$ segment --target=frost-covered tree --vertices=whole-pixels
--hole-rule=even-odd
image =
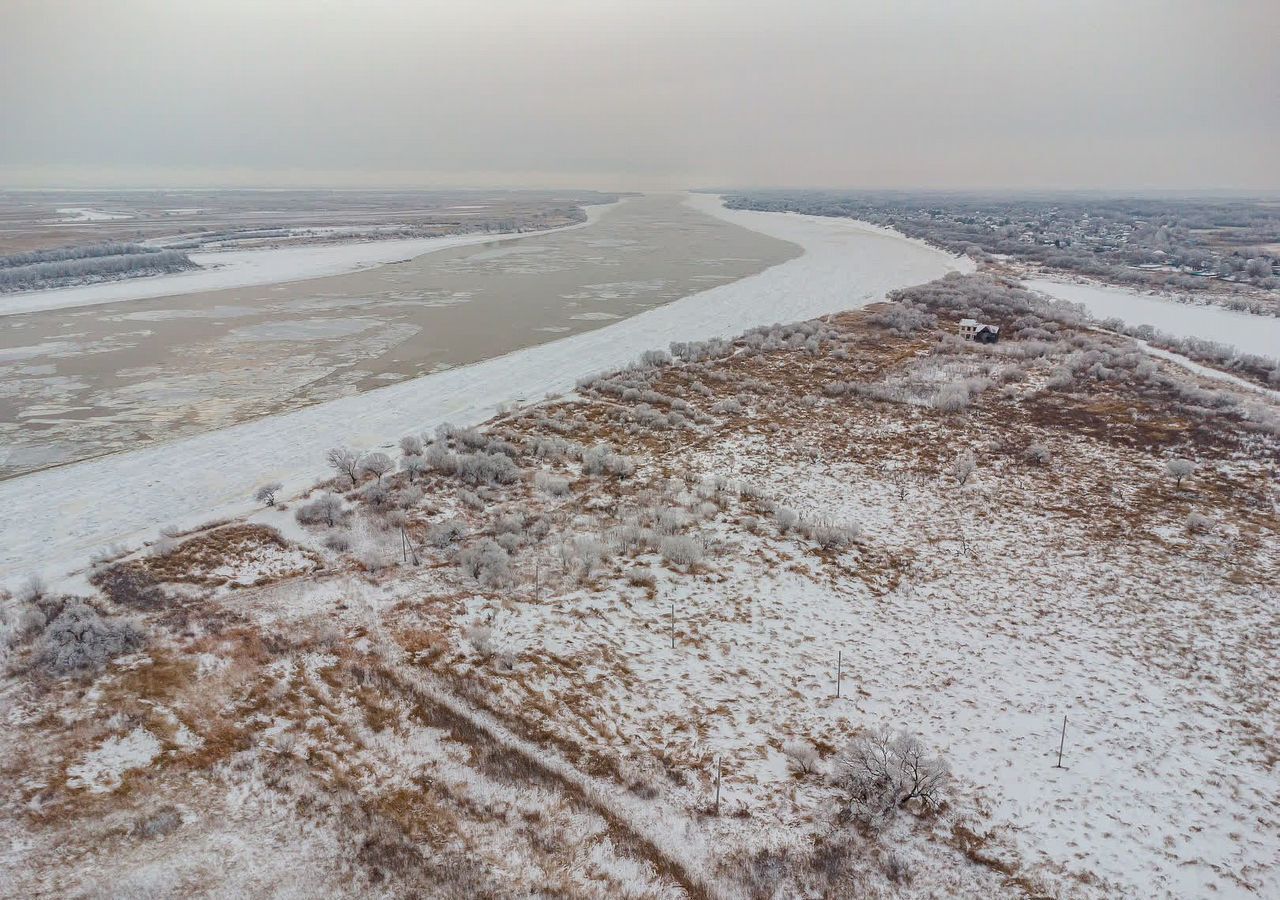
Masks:
[[[1193,474],[1196,468],[1195,463],[1190,460],[1183,458],[1174,458],[1167,461],[1166,466],[1166,473],[1175,480],[1175,486],[1180,488],[1182,481]]]
[[[408,475],[410,481],[414,481],[421,475],[428,471],[429,466],[426,460],[420,455],[410,455],[402,458],[401,465],[402,470]]]
[[[468,547],[459,554],[459,563],[464,571],[483,585],[490,587],[502,586],[510,580],[510,558],[508,552],[495,541],[491,539],[485,539],[478,544]]]
[[[893,733],[887,729],[855,738],[834,761],[835,779],[847,791],[851,811],[855,817],[869,824],[883,824],[899,809],[915,800],[925,807],[935,807],[941,803],[950,780],[949,768],[943,759],[932,755],[918,738],[905,732]]]
[[[374,452],[366,455],[360,460],[359,471],[373,475],[380,481],[383,476],[394,470],[395,464],[387,454],[379,452]]]
[[[267,506],[274,507],[276,503],[276,497],[283,487],[282,483],[277,481],[265,484],[258,488],[254,495],[255,500],[266,504]]]
[[[972,450],[963,450],[954,460],[950,468],[950,473],[955,479],[958,485],[963,486],[976,470],[976,460]]]

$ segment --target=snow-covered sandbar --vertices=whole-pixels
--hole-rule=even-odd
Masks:
[[[689,204],[728,221],[801,246],[804,254],[751,277],[700,292],[599,329],[388,387],[169,443],[104,457],[0,482],[0,572],[8,582],[34,571],[55,577],[81,567],[93,552],[114,542],[135,543],[155,537],[159,528],[171,524],[190,526],[212,518],[243,513],[253,506],[249,498],[257,484],[282,480],[288,493],[303,490],[323,474],[325,450],[339,444],[363,450],[393,445],[400,436],[425,431],[444,421],[465,424],[483,421],[503,402],[541,400],[547,393],[571,390],[578,378],[626,365],[646,349],[666,347],[671,341],[731,336],[758,324],[792,321],[868,305],[895,288],[926,282],[953,270],[971,271],[972,263],[915,242],[840,219],[723,209],[715,196],[692,195]]]
[[[170,274],[0,296],[0,316],[22,314],[288,282],[339,275],[400,261],[451,248],[513,239],[589,226],[615,204],[586,205],[587,221],[537,232],[498,234],[482,233],[436,237],[378,240],[263,249],[192,252],[188,256],[203,268]]]

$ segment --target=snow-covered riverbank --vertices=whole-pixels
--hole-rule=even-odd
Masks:
[[[424,238],[377,240],[264,249],[193,252],[188,255],[201,269],[151,277],[55,289],[0,297],[0,316],[21,314],[287,282],[338,275],[411,259],[420,255],[456,247],[521,238],[533,234],[545,234],[589,226],[618,202],[584,207],[587,221],[555,229],[517,234],[496,234],[482,233]]]
[[[45,471],[0,483],[0,507],[9,512],[0,527],[0,581],[11,581],[36,570],[53,576],[76,569],[101,546],[152,538],[165,524],[193,525],[214,517],[241,513],[252,506],[248,498],[256,485],[273,480],[285,481],[288,493],[306,488],[322,473],[325,449],[341,443],[362,449],[393,444],[401,435],[427,430],[442,422],[475,423],[490,417],[499,404],[518,400],[539,401],[546,393],[570,390],[578,378],[626,364],[647,349],[664,347],[673,340],[695,340],[736,334],[756,324],[796,320],[867,305],[895,288],[929,281],[953,270],[970,271],[971,263],[918,244],[827,218],[722,209],[716,196],[694,195],[688,201],[695,208],[803,247],[805,254],[754,276],[698,293],[601,329],[378,390],[166,444]]]

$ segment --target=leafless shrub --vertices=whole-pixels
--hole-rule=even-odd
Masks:
[[[626,478],[633,474],[636,468],[635,462],[629,457],[619,455],[613,452],[611,448],[604,444],[599,444],[584,452],[582,459],[583,471],[587,475],[606,474],[621,478]]]
[[[820,523],[810,527],[808,536],[824,550],[843,549],[855,542],[861,533],[858,526],[851,524]]]
[[[489,437],[478,431],[475,427],[453,431],[452,437],[456,440],[463,446],[473,450],[479,450],[485,448],[489,441]]]
[[[457,470],[458,457],[448,449],[447,445],[441,441],[436,441],[426,448],[423,457],[430,469],[445,474],[452,474]]]
[[[937,321],[936,316],[928,312],[925,306],[907,301],[890,303],[881,310],[868,317],[871,324],[886,328],[895,334],[905,335],[935,327]]]
[[[952,383],[943,386],[933,398],[930,405],[943,412],[954,412],[967,408],[970,404],[970,393],[967,387],[961,383]]]
[[[466,525],[461,520],[450,519],[431,524],[428,529],[427,540],[433,546],[442,548],[461,541],[467,534]]]
[[[46,595],[48,590],[46,582],[38,574],[30,574],[23,582],[16,592],[15,597],[20,603],[34,603]]]
[[[596,537],[581,535],[574,538],[568,545],[572,562],[576,566],[583,577],[588,577],[593,574],[606,557],[606,551],[604,546]]]
[[[50,674],[57,675],[98,670],[113,658],[138,649],[145,644],[145,635],[139,626],[127,620],[105,618],[96,610],[78,598],[69,598],[62,606],[61,610],[43,631],[35,657],[36,667]]]
[[[1203,514],[1196,512],[1191,512],[1186,521],[1186,527],[1188,531],[1200,534],[1211,532],[1215,524],[1213,519]]]
[[[177,829],[181,824],[181,816],[176,807],[166,805],[140,819],[135,826],[134,830],[137,835],[144,838],[153,838],[168,835]]]
[[[510,569],[510,558],[508,552],[493,539],[486,539],[463,550],[459,555],[459,565],[467,574],[486,587],[498,587],[509,582],[511,576]]]
[[[323,540],[323,545],[329,549],[338,552],[346,552],[350,550],[352,545],[351,537],[347,532],[335,531],[326,535]]]
[[[471,645],[478,655],[484,658],[488,658],[495,652],[494,639],[494,629],[487,623],[477,621],[469,624],[462,630],[462,637]]]
[[[415,485],[410,485],[402,488],[392,496],[392,502],[402,509],[406,510],[415,508],[424,499],[424,492],[422,488]]]
[[[475,492],[464,490],[459,492],[459,498],[464,506],[477,512],[484,512],[488,507],[488,501]]]
[[[465,482],[474,485],[493,484],[512,484],[518,481],[520,477],[519,469],[507,455],[477,452],[458,456],[456,462],[456,475]]]
[[[360,493],[360,499],[376,510],[383,511],[391,505],[391,493],[379,480],[367,485]]]
[[[764,499],[767,495],[767,492],[756,484],[743,482],[739,487],[739,495],[744,500],[752,501]]]
[[[1034,465],[1047,465],[1051,460],[1051,454],[1047,447],[1042,444],[1038,444],[1029,445],[1022,455],[1025,462]]]
[[[1048,388],[1056,390],[1061,390],[1069,388],[1074,384],[1074,376],[1071,370],[1065,367],[1057,367],[1051,372],[1049,377],[1045,383]]]
[[[668,535],[661,538],[659,542],[659,549],[664,561],[670,564],[680,566],[691,566],[697,563],[702,559],[703,551],[701,544],[692,537],[680,535]]]
[[[780,535],[785,535],[789,533],[799,525],[800,519],[798,513],[788,507],[780,506],[774,510],[773,515],[774,522]]]
[[[407,457],[413,457],[420,456],[423,451],[423,441],[419,436],[409,435],[401,438],[399,446],[403,455]]]
[[[912,879],[912,870],[909,861],[902,855],[896,851],[891,850],[886,853],[883,859],[883,869],[886,877],[895,884],[909,884]]]
[[[367,548],[358,555],[357,561],[364,570],[371,573],[378,572],[388,567],[389,561],[385,552],[379,548]]]
[[[654,533],[649,529],[634,523],[627,523],[612,529],[610,533],[610,538],[620,553],[627,554],[654,543]]]
[[[652,570],[646,567],[635,566],[627,569],[626,576],[628,583],[633,586],[650,588],[656,586],[656,577]]]
[[[534,485],[536,489],[551,496],[560,497],[568,495],[570,491],[570,482],[568,478],[557,476],[545,471],[538,471],[534,477]]]
[[[806,741],[794,740],[783,744],[782,751],[792,765],[802,774],[808,774],[815,770],[820,761],[819,753],[815,747]]]
[[[327,493],[314,500],[301,506],[295,511],[295,518],[301,524],[306,525],[321,524],[333,527],[350,517],[350,512],[344,509],[341,498],[331,493]]]
[[[659,350],[650,350],[643,352],[640,358],[641,365],[647,367],[661,367],[669,365],[672,361],[671,355],[665,351]]]
[[[687,527],[690,521],[689,515],[685,510],[675,507],[666,507],[657,510],[655,517],[656,530],[667,535],[676,533]]]

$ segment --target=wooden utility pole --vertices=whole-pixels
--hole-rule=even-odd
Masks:
[[[1062,764],[1062,759],[1065,740],[1065,733],[1067,721],[1067,717],[1064,713],[1063,719],[1058,756],[1058,761],[1055,767],[1061,769],[1065,767]]]
[[[836,691],[836,699],[840,698],[841,694],[842,662],[842,651],[838,651],[837,664]]]
[[[715,815],[719,816],[720,810],[720,803],[722,776],[722,755],[717,755],[716,785],[715,806]]]
[[[673,602],[671,605],[670,620],[670,630],[671,648],[675,649],[675,606]]]

